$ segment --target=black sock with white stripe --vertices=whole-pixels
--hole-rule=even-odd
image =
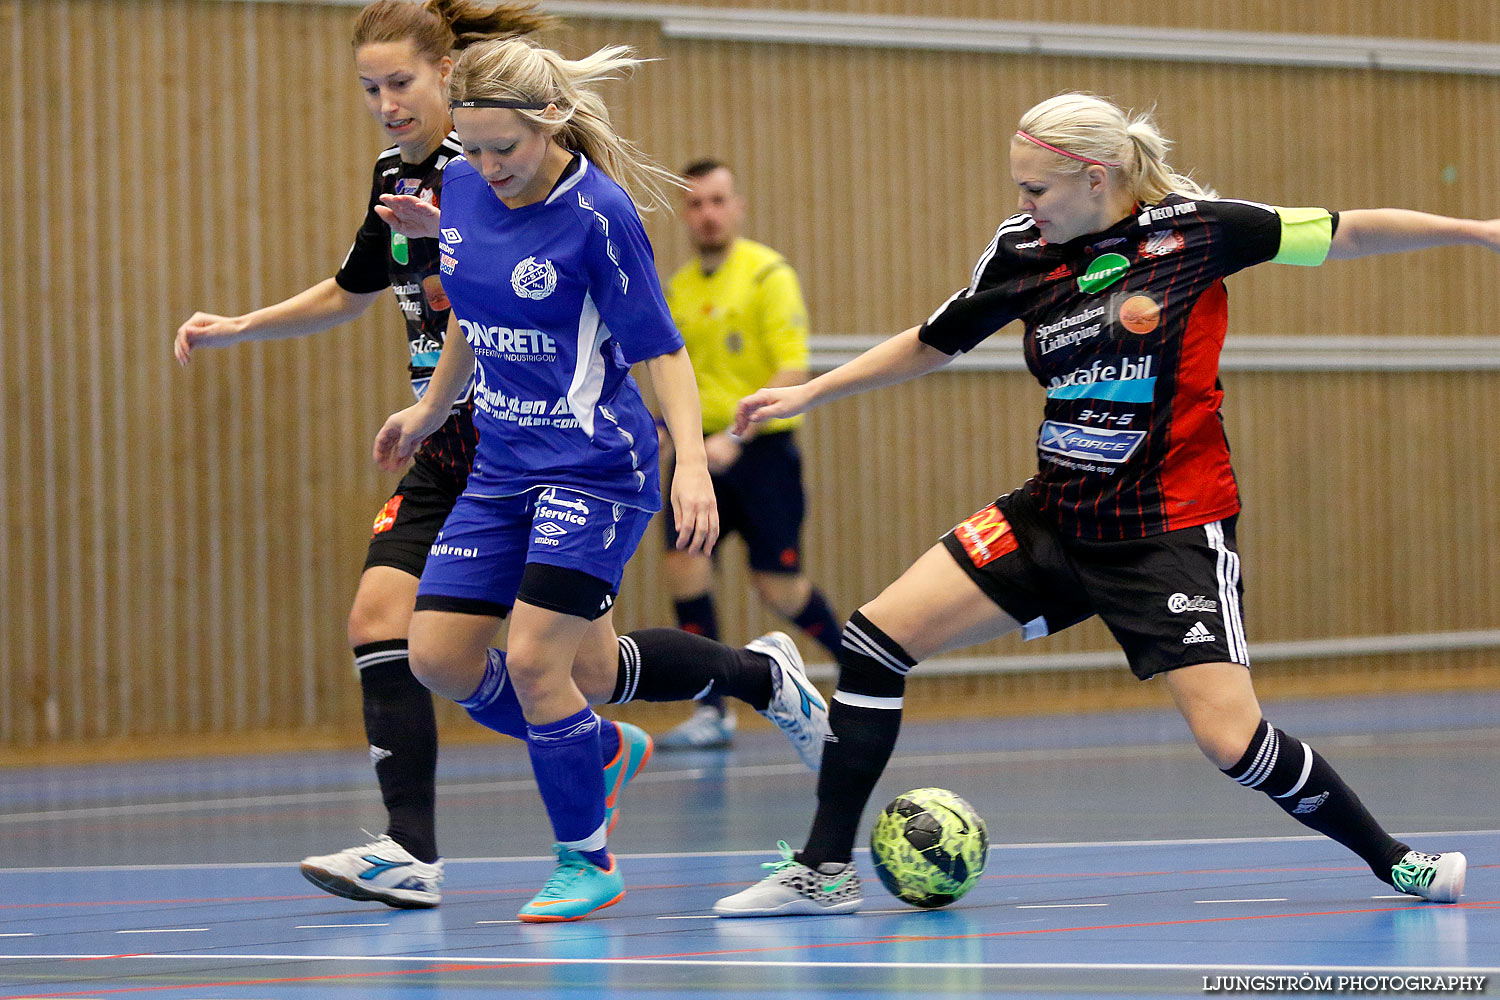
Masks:
[[[652,702],[693,700],[714,693],[743,700],[759,712],[768,707],[772,691],[769,656],[730,646],[675,628],[641,629],[619,637],[618,681],[608,703],[619,704],[635,700]]]
[[[857,610],[845,627],[838,659],[840,670],[838,685],[830,704],[829,719],[832,736],[824,748],[817,786],[818,808],[805,847],[795,857],[809,867],[850,861],[862,813],[897,743],[901,721],[906,673],[916,664],[909,654]]]
[[[1273,727],[1263,718],[1243,757],[1224,773],[1242,785],[1262,791],[1295,820],[1349,848],[1367,863],[1378,877],[1389,883],[1391,866],[1399,861],[1410,848],[1387,834],[1331,766],[1303,742]]]
[[[714,598],[710,592],[689,599],[674,601],[674,610],[679,628],[687,632],[713,640],[720,638]],[[715,708],[722,716],[725,711],[724,695],[714,690],[699,700],[700,704]]]
[[[438,859],[435,835],[435,776],[438,748],[437,728],[431,692],[416,679],[410,670],[407,639],[397,639],[361,644],[353,650],[361,684],[365,730],[380,790],[388,815],[387,834],[421,862],[430,863]]]

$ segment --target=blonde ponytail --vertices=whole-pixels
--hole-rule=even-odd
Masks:
[[[1081,171],[1093,162],[1118,172],[1122,182],[1140,204],[1153,204],[1174,193],[1192,198],[1216,198],[1216,192],[1201,186],[1187,175],[1176,173],[1165,160],[1172,144],[1158,130],[1149,112],[1131,116],[1110,101],[1091,94],[1064,93],[1037,104],[1023,115],[1017,129],[1042,145],[1053,147],[1060,152],[1064,170]]]
[[[600,82],[622,78],[642,63],[627,46],[608,46],[578,60],[570,60],[526,38],[485,41],[466,47],[455,65],[448,87],[453,100],[517,99],[554,105],[555,111],[516,110],[517,114],[567,150],[580,152],[627,190],[642,212],[670,205],[666,188],[685,185],[677,175],[653,162],[643,151],[613,130],[606,106],[594,87]]]

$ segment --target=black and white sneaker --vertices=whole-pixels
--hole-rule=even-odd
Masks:
[[[713,909],[716,915],[727,918],[838,914],[856,912],[862,904],[862,888],[853,863],[824,864],[815,869],[796,861],[788,844],[781,840],[778,844],[782,857],[781,861],[762,864],[772,872],[755,885],[718,901]]]
[[[391,838],[384,835],[372,842],[328,855],[308,857],[300,863],[300,871],[309,882],[332,894],[357,901],[378,901],[394,908],[411,909],[437,907],[441,901],[440,886],[444,876],[442,859],[430,864],[419,861]]]
[[[830,733],[827,703],[806,676],[800,653],[791,638],[783,632],[773,631],[747,644],[746,649],[768,656],[771,660],[772,694],[768,706],[761,714],[775,723],[792,742],[803,762],[814,771],[819,769],[825,740]]]
[[[1412,850],[1407,852],[1401,861],[1391,867],[1392,885],[1403,892],[1436,902],[1455,903],[1462,894],[1465,886],[1467,863],[1465,855],[1459,852],[1430,854]]]

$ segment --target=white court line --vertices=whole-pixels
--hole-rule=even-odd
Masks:
[[[1102,907],[1110,905],[1106,903],[1076,903],[1074,904],[1018,904],[1015,908],[1022,909],[1063,908],[1079,908]]]
[[[1191,846],[1291,842],[1332,842],[1324,835],[1291,835],[1246,837],[1044,842],[990,843],[990,850],[1024,850],[1096,848],[1127,848],[1169,846]],[[148,864],[0,868],[0,874],[41,873],[143,871],[173,871],[282,868],[297,865],[298,858],[274,861],[225,863]],[[616,853],[617,857],[629,860],[667,860],[697,858],[767,857],[774,855],[774,848],[761,850]],[[444,858],[445,866],[518,862],[556,862],[555,854],[529,856],[492,856],[468,858]],[[1420,831],[1396,831],[1391,834],[1404,839],[1500,835],[1500,829]],[[855,854],[869,854],[869,848],[858,847]],[[1403,895],[1388,898],[1410,898]]]
[[[857,912],[863,916],[897,914],[912,914],[924,912],[921,909],[912,907],[907,908],[872,910],[866,910],[862,909]]]
[[[0,814],[0,825],[222,810],[240,810],[265,807],[356,802],[379,802],[379,793],[371,789],[346,789],[227,798],[197,799]],[[956,763],[1038,762],[1098,759],[1101,747],[1072,747],[1066,748],[984,751],[899,757],[891,761],[886,770],[926,768],[936,765],[951,767]],[[1151,758],[1163,755],[1199,757],[1196,747],[1174,743],[1152,743],[1108,747],[1110,759]],[[437,788],[440,795],[469,795],[534,789],[534,778],[442,785]],[[713,772],[728,777],[759,777],[806,773],[802,764],[790,763],[730,766]],[[669,771],[648,771],[631,779],[634,785],[698,780],[708,773],[702,767]],[[1332,745],[1335,740],[1324,738],[1321,742]]]
[[[117,934],[151,934],[174,933],[185,933],[208,932],[211,928],[203,927],[195,928],[163,928],[141,929],[125,929],[113,931]]]
[[[1275,898],[1250,898],[1193,900],[1197,904],[1245,903],[1283,902],[1289,900],[1284,897],[1279,897]]]
[[[518,924],[522,922],[518,919],[510,919],[508,920],[485,920],[475,921],[475,926],[486,925]]]
[[[29,932],[17,933],[14,932],[10,933],[0,933],[0,938],[22,938],[35,936],[34,932]]]
[[[240,810],[260,807],[357,802],[379,802],[379,793],[372,789],[345,789],[230,798],[198,799],[0,814],[0,825],[221,810]],[[1164,757],[1199,757],[1199,752],[1193,745],[1174,743],[1131,744],[1113,747],[1075,747],[945,753],[893,758],[886,771],[970,763],[1095,761],[1105,748],[1111,760]],[[534,779],[530,778],[438,786],[439,795],[469,795],[534,789]],[[805,773],[801,764],[732,765],[712,772],[723,777],[754,777]],[[702,767],[667,771],[652,771],[637,775],[631,782],[636,785],[697,780],[710,772]],[[1344,734],[1319,737],[1320,745],[1336,746],[1369,744],[1373,738],[1367,734]],[[1479,727],[1454,731],[1476,739],[1500,734],[1500,727]],[[1399,733],[1379,736],[1379,746],[1402,741]],[[1431,739],[1424,732],[1418,739]]]
[[[330,929],[364,927],[385,927],[390,925],[387,921],[380,923],[360,923],[301,925],[295,925],[294,929]]]
[[[1367,963],[1358,966],[1316,965],[1229,965],[1217,963],[1056,963],[1041,962],[847,961],[638,958],[493,957],[444,955],[434,956],[321,955],[197,952],[119,955],[115,954],[0,954],[0,960],[90,960],[94,959],[139,960],[205,960],[333,963],[430,963],[480,965],[719,967],[778,968],[922,969],[943,970],[962,969],[991,970],[1208,971],[1230,973],[1297,973],[1323,972],[1367,975],[1378,974],[1500,974],[1500,966],[1380,966]]]

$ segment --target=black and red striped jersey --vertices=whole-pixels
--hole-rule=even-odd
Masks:
[[[1044,513],[1055,518],[1063,536],[1092,540],[1129,540],[1218,520],[1238,512],[1240,503],[1220,410],[1223,393],[1217,372],[1228,319],[1224,277],[1266,261],[1314,265],[1326,259],[1338,217],[1322,209],[1287,209],[1249,202],[1172,196],[1143,208],[1106,230],[1057,245],[1045,243],[1029,214],[1005,219],[973,270],[971,282],[936,310],[921,328],[920,340],[949,354],[968,350],[1014,320],[1024,321],[1023,347],[1028,368],[1046,390],[1044,417],[1036,443],[1040,471],[1026,485]]]
[[[410,239],[394,231],[373,211],[381,194],[408,194],[439,205],[444,166],[463,153],[456,135],[451,132],[433,154],[420,163],[403,162],[395,145],[377,157],[367,214],[335,279],[347,292],[368,293],[392,287],[404,318],[410,353],[409,371],[413,390],[419,399],[424,394],[441,351],[451,310],[440,281],[438,240],[424,238]],[[464,486],[478,443],[472,416],[472,394],[464,392],[444,425],[424,442],[415,459],[435,466]]]

